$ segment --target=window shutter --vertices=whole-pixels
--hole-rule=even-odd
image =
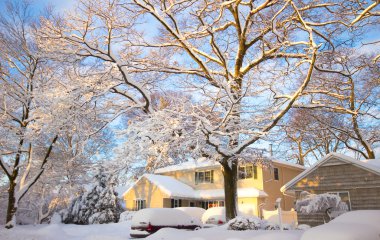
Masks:
[[[171,208],[174,208],[174,199],[171,199]]]
[[[214,181],[214,170],[211,170],[211,173],[210,180],[212,184]]]
[[[196,173],[195,171],[195,183],[197,186],[198,182],[198,176],[199,176],[197,171]]]
[[[257,165],[256,167],[255,165],[253,169],[254,173],[253,172],[254,176],[254,179],[257,179],[258,177]]]
[[[178,206],[181,207],[182,207],[182,199],[179,199],[179,203]]]

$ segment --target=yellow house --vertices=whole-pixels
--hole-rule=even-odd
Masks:
[[[138,179],[123,195],[127,210],[138,210],[143,208],[184,207],[188,206],[201,207],[206,209],[217,206],[224,206],[224,181],[221,166],[219,163],[204,159],[200,159],[197,161],[191,161],[180,164],[157,169],[154,174],[145,174]],[[270,169],[250,164],[244,165],[239,167],[239,176],[237,193],[238,201],[238,206],[241,211],[259,216],[261,209],[274,210],[275,206],[275,202],[277,198],[282,198],[282,208],[289,211],[293,206],[294,198],[281,193],[280,188],[289,181],[302,172],[305,168],[299,165],[281,161],[272,160],[273,168]]]

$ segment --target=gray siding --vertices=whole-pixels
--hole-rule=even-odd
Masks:
[[[335,159],[331,159],[321,166],[296,183],[288,190],[295,190],[297,200],[301,191],[306,191],[317,194],[329,192],[333,192],[348,191],[350,195],[350,199],[352,210],[375,209],[380,209],[380,175],[371,172],[354,165]],[[318,214],[312,214],[310,215],[298,214],[300,224],[307,224],[313,226],[319,225],[324,223],[324,219],[328,220],[326,216],[322,213]]]

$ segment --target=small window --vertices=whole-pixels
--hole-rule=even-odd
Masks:
[[[135,210],[138,210],[146,208],[146,200],[141,199],[137,199],[136,201],[135,199]]]
[[[278,168],[274,168],[274,180],[279,180],[279,169]]]

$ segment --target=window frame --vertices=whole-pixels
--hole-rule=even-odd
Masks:
[[[195,184],[198,185],[196,184],[213,183],[214,181],[214,170],[204,170],[202,171],[196,171],[195,174]],[[206,178],[206,175],[210,175],[208,176]],[[207,182],[206,180],[207,178]]]
[[[348,203],[350,204],[347,204],[346,202],[347,201],[342,201],[344,202],[349,206],[347,207],[349,208],[348,211],[352,211],[351,202],[350,192],[348,191],[333,191],[331,192],[326,192],[329,194],[333,194],[337,195],[342,198],[340,195],[341,194],[346,194],[347,192],[348,199]]]
[[[238,180],[251,179],[257,179],[257,166],[253,164],[248,164],[250,165],[243,165],[238,167]],[[251,169],[249,175],[251,176],[248,176],[248,172],[247,169]],[[243,170],[243,174],[242,172]]]
[[[169,199],[171,200],[171,208],[182,207],[182,199],[173,198]]]
[[[275,181],[279,181],[280,179],[279,172],[279,168],[275,167],[273,170],[273,178]],[[277,175],[277,179],[276,177]]]
[[[144,199],[135,199],[134,202],[135,207],[134,205],[134,207],[135,211],[142,210],[140,209],[145,209],[146,207],[146,200]]]

